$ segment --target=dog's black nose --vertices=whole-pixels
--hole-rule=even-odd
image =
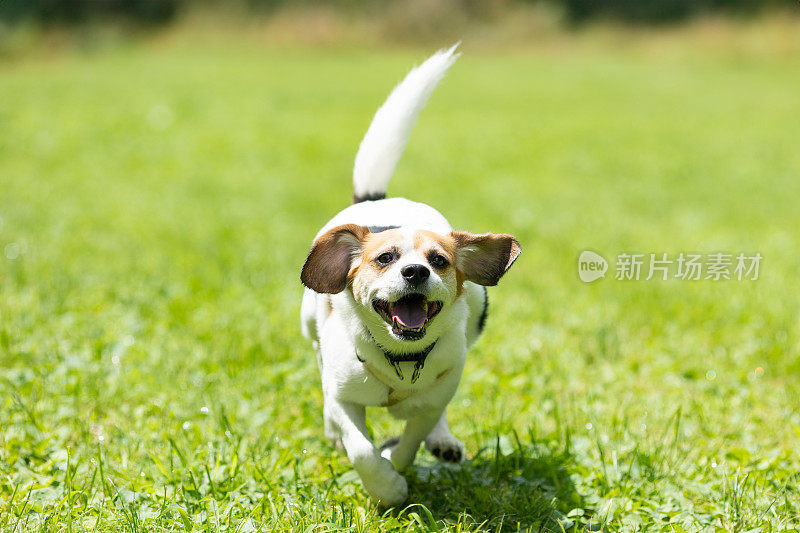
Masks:
[[[402,267],[401,272],[402,276],[412,285],[417,286],[427,280],[430,274],[430,270],[425,265],[419,264],[412,264]]]

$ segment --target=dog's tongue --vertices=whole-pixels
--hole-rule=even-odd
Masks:
[[[393,303],[391,310],[392,318],[397,320],[400,324],[407,328],[416,329],[423,325],[427,318],[427,310],[423,300],[403,300]]]

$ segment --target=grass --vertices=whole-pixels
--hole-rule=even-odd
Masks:
[[[567,51],[545,47],[484,53],[468,47],[423,114],[389,191],[438,206],[461,230],[511,232],[519,238],[525,253],[500,285],[490,291],[491,311],[485,335],[469,356],[463,380],[449,411],[452,429],[467,445],[470,460],[457,467],[438,466],[423,450],[409,473],[410,507],[383,512],[369,501],[344,456],[324,441],[321,394],[313,348],[299,335],[299,270],[315,231],[349,200],[351,161],[372,114],[396,81],[431,50],[269,48],[248,42],[205,49],[164,40],[155,45],[131,44],[88,53],[26,58],[4,66],[0,78],[0,496],[0,528],[9,531],[386,531],[465,530],[786,531],[800,528],[799,255],[800,153],[797,149],[800,73],[793,55],[703,49],[663,54],[602,45]],[[587,247],[613,259],[619,252],[759,252],[765,257],[758,281],[617,281],[579,282],[576,258]],[[377,409],[370,413],[377,439],[397,431],[400,426]]]

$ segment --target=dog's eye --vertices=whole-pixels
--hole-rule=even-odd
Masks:
[[[431,265],[435,268],[440,269],[447,267],[449,263],[447,259],[443,256],[439,254],[435,254],[430,257],[429,261]]]
[[[390,252],[385,252],[377,256],[376,260],[379,264],[383,265],[387,265],[393,261],[394,259],[394,254]]]

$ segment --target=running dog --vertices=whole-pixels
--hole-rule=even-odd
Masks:
[[[353,204],[337,214],[317,233],[300,277],[305,287],[301,309],[302,333],[314,343],[321,373],[324,399],[324,429],[327,437],[342,445],[368,493],[386,507],[402,504],[407,498],[407,483],[399,472],[412,464],[421,443],[441,461],[460,462],[465,454],[463,444],[449,432],[445,411],[459,384],[467,350],[475,342],[484,325],[488,303],[485,286],[494,286],[522,252],[516,238],[507,234],[455,232],[446,219],[433,207],[401,198],[385,199],[387,187],[418,114],[439,81],[458,56],[454,47],[437,53],[407,75],[376,113],[355,158]],[[392,415],[406,421],[403,434],[376,448],[369,436],[365,416],[365,406],[386,406]]]

